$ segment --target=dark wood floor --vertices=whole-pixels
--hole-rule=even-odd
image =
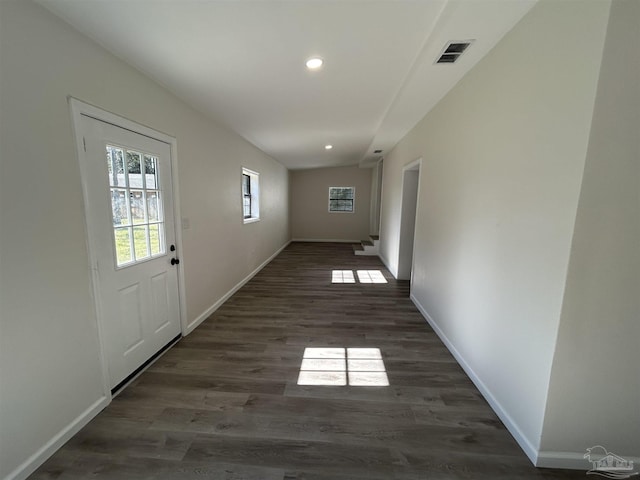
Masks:
[[[535,469],[408,298],[408,282],[395,281],[376,257],[354,256],[350,245],[293,243],[189,336],[182,340],[113,400],[111,404],[29,478],[35,479],[253,479],[257,480],[472,479],[555,479],[584,478],[584,472]],[[367,347],[381,350],[390,386],[303,386],[296,384],[305,347]],[[331,284],[331,270],[382,270],[388,284]]]

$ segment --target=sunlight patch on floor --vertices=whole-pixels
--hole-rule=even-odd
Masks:
[[[360,284],[384,284],[388,283],[381,270],[357,270],[357,277]],[[357,283],[353,270],[332,270],[332,283],[336,284],[347,283],[353,284]]]
[[[376,348],[339,348],[331,347],[323,348],[311,347],[305,349],[297,385],[349,386],[389,386],[389,383],[380,349]]]
[[[356,283],[353,271],[349,270],[332,270],[332,283]]]
[[[380,270],[358,270],[357,273],[360,283],[388,283],[384,276]]]

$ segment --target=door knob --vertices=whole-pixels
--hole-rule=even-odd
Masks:
[[[171,261],[171,265],[176,265],[180,263],[179,259],[175,258],[172,258]]]

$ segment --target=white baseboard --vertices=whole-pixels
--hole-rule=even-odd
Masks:
[[[592,468],[592,464],[588,460],[583,457],[586,451],[582,452],[567,452],[545,451],[540,451],[537,458],[536,467],[547,468],[555,468],[581,470],[588,470]],[[631,457],[622,455],[627,460],[633,462],[634,465],[640,465],[640,457]]]
[[[415,297],[412,293],[410,298],[427,321],[478,389],[504,424],[516,441],[533,464],[537,466],[537,462],[539,453],[537,449],[525,435],[484,383],[481,380],[437,324],[430,316],[426,310]],[[562,468],[570,468],[568,467],[559,467]]]
[[[534,466],[541,468],[552,468],[588,471],[593,465],[584,458],[586,451],[578,452],[539,451],[524,434],[516,423],[474,371],[422,305],[412,293],[411,299],[421,313],[481,393],[504,424]],[[640,465],[640,457],[634,457],[624,456],[625,459],[631,461],[636,465]],[[383,259],[388,268],[387,262]]]
[[[574,469],[587,470],[591,468],[591,464],[583,457],[584,453],[546,451],[538,453],[536,464],[537,467],[548,468],[557,468]]]
[[[183,334],[184,337],[189,334],[203,322],[207,318],[213,313],[227,300],[250,280],[278,255],[292,242],[288,241],[268,258],[224,295],[211,306],[187,325],[186,330]]]
[[[107,396],[102,396],[68,425],[50,440],[46,444],[10,473],[4,480],[24,480],[30,475],[51,456],[109,404],[110,400]]]
[[[110,399],[104,395],[48,442],[43,447],[30,457],[7,476],[4,480],[24,480],[30,475],[82,428],[110,403]],[[235,286],[213,305],[199,316],[187,326],[187,331],[182,334],[187,335],[216,310],[230,297],[243,286],[289,245],[290,241],[288,241],[265,261]]]
[[[337,243],[352,243],[361,244],[362,239],[353,240],[347,239],[317,239],[299,238],[295,238],[290,241],[293,242],[314,242]]]

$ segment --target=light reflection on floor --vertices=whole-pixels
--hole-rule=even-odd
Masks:
[[[355,279],[354,276],[353,271],[349,270],[332,270],[332,283],[355,283]]]
[[[360,283],[388,283],[384,276],[380,270],[358,270],[357,273]]]
[[[372,284],[370,283],[381,284],[388,283],[381,270],[357,270],[357,275],[359,283],[365,284]],[[348,283],[352,284],[356,283],[354,272],[351,270],[332,270],[332,283]]]
[[[333,347],[323,348],[305,348],[297,385],[338,386],[390,386],[379,348],[337,348]]]

